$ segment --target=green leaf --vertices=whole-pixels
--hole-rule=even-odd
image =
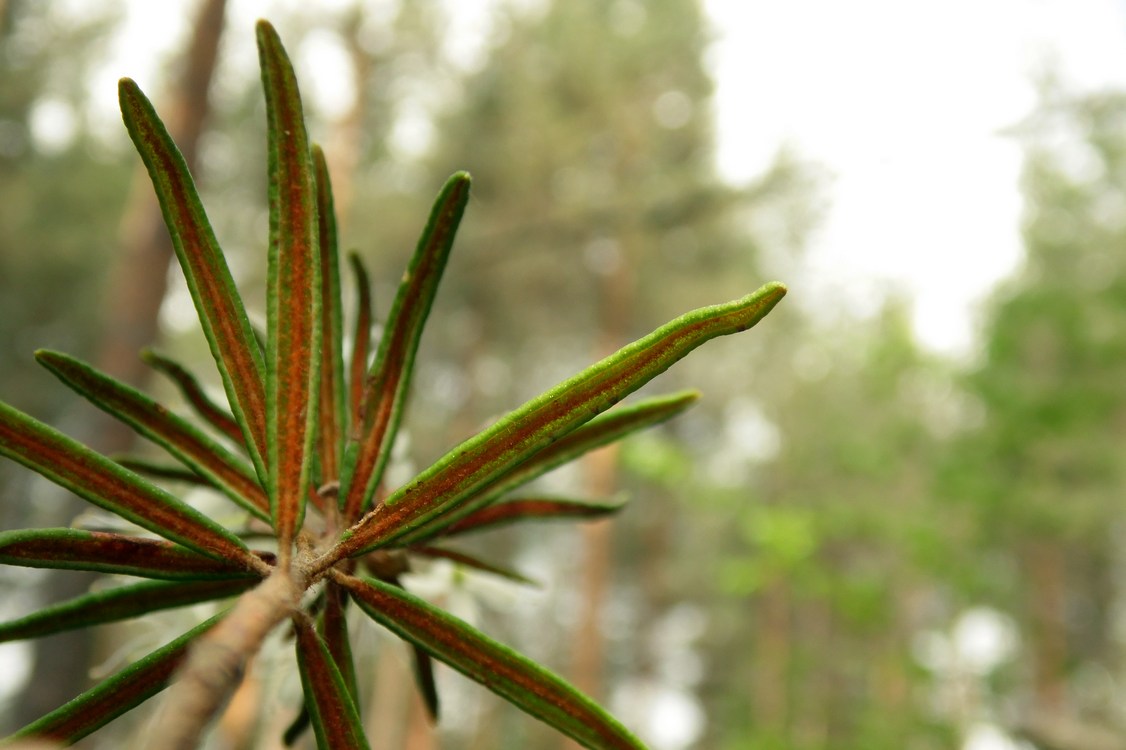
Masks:
[[[441,534],[443,530],[480,509],[487,507],[509,492],[593,450],[616,441],[630,434],[663,422],[681,413],[698,400],[698,391],[682,391],[671,395],[647,399],[630,406],[620,407],[599,416],[499,476],[458,507],[440,516],[416,532],[403,536],[402,543],[411,544],[430,539]]]
[[[311,475],[313,439],[316,431],[321,337],[321,268],[318,252],[318,215],[312,158],[294,72],[276,31],[265,20],[257,24],[259,58],[266,99],[268,129],[270,236],[268,260],[266,390],[267,401],[268,491],[282,566],[288,565],[293,537],[301,526]]]
[[[618,512],[624,507],[623,503],[598,503],[550,498],[518,498],[486,507],[469,514],[442,530],[441,535],[445,537],[466,533],[488,530],[515,523],[532,520],[593,520]]]
[[[147,348],[141,352],[142,360],[171,379],[183,397],[194,409],[200,417],[218,431],[226,436],[237,445],[245,448],[245,441],[242,430],[232,414],[212,401],[207,395],[196,377],[185,368],[176,362]]]
[[[623,726],[592,700],[552,672],[490,638],[466,623],[393,585],[372,579],[359,579],[335,573],[334,578],[348,590],[361,608],[378,623],[494,692],[520,709],[553,727],[585,746],[596,750],[643,749],[644,745]]]
[[[59,632],[123,620],[161,610],[175,608],[235,596],[259,583],[260,579],[196,581],[186,582],[148,581],[81,596],[59,604],[43,608],[25,617],[0,624],[0,642],[40,637]]]
[[[434,559],[445,559],[460,565],[501,577],[526,585],[539,587],[539,583],[513,570],[484,561],[474,556],[462,552],[431,546],[411,546],[410,550],[411,554]]]
[[[142,393],[78,360],[58,352],[38,350],[35,358],[67,385],[103,410],[129,425],[140,434],[161,446],[186,466],[207,479],[240,506],[259,517],[268,520],[268,502],[251,467],[200,430]]]
[[[195,472],[180,465],[162,463],[141,457],[115,454],[110,456],[111,460],[127,469],[145,477],[168,480],[217,489],[216,485],[210,480]]]
[[[308,620],[295,620],[297,658],[303,688],[319,748],[323,750],[344,750],[369,747],[356,707],[343,678],[326,646]]]
[[[319,631],[354,701],[358,699],[359,694],[354,661],[351,649],[351,641],[349,637],[345,606],[348,601],[348,595],[336,584],[330,580],[325,587],[325,604],[318,623]]]
[[[337,230],[333,197],[325,156],[320,146],[314,145],[312,150],[317,202],[319,259],[321,284],[321,347],[318,443],[320,447],[320,465],[324,478],[338,479],[343,455],[347,420],[345,396],[343,349],[343,315]]]
[[[631,393],[711,338],[747,330],[764,317],[784,296],[786,288],[775,281],[739,300],[693,311],[674,320],[528,402],[446,454],[417,477],[390,495],[383,504],[346,532],[337,548],[327,555],[322,564],[386,545],[463,503],[526,460]]]
[[[355,277],[357,293],[357,302],[356,323],[352,357],[349,370],[349,405],[352,429],[357,430],[362,423],[362,397],[371,336],[372,314],[371,289],[368,275],[361,259],[356,253],[350,253],[349,258]],[[358,441],[361,436],[357,433],[353,438]],[[342,495],[341,504],[345,501]]]
[[[221,526],[166,492],[61,433],[0,402],[0,452],[88,501],[162,536],[208,556],[224,559],[255,569],[262,563],[248,551],[242,541]]]
[[[133,537],[120,534],[65,528],[51,528],[0,532],[0,563],[28,567],[80,570],[172,580],[207,580],[244,578],[261,575],[272,560],[272,555],[259,552],[259,563],[253,567],[242,565],[239,561],[219,560],[203,556],[168,541]]]
[[[436,199],[429,221],[400,285],[386,324],[375,361],[365,383],[362,401],[362,443],[349,446],[349,461],[341,487],[345,497],[344,516],[350,521],[358,517],[371,503],[392,447],[405,404],[419,342],[469,196],[470,178],[467,173],[459,172],[450,177]]]
[[[428,715],[432,722],[437,723],[440,713],[440,702],[433,667],[432,658],[428,652],[416,645],[411,644],[413,666],[412,670],[416,685]]]
[[[255,342],[244,307],[184,160],[150,102],[131,79],[119,81],[119,100],[125,125],[148,170],[201,323],[223,381],[224,387],[259,477],[265,478],[266,432],[265,365],[259,348]]]
[[[5,740],[7,742],[19,739],[38,738],[69,745],[75,743],[119,716],[131,710],[166,688],[176,670],[183,661],[192,642],[212,627],[222,618],[222,614],[203,623],[170,643],[146,656],[57,709],[26,726]]]

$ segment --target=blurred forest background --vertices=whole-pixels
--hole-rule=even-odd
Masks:
[[[1126,96],[1075,97],[1047,84],[1041,107],[1011,131],[1024,147],[1024,261],[984,310],[975,356],[950,362],[924,350],[913,338],[909,299],[891,298],[877,315],[826,322],[789,298],[755,331],[709,344],[647,390],[700,387],[705,398],[690,414],[545,481],[545,492],[593,498],[628,496],[629,507],[611,523],[495,531],[477,550],[544,581],[531,590],[442,564],[418,570],[416,589],[569,677],[608,706],[657,750],[1126,749],[1126,554]],[[397,472],[420,468],[489,419],[689,308],[736,298],[774,278],[792,282],[828,196],[822,171],[781,149],[773,166],[748,184],[730,185],[715,174],[705,18],[696,0],[568,0],[499,4],[481,60],[467,67],[450,61],[450,19],[435,0],[273,5],[266,10],[296,59],[314,135],[329,152],[345,247],[359,249],[376,279],[377,309],[384,313],[438,187],[457,168],[474,174],[474,194],[426,334]],[[125,12],[122,3],[0,2],[0,398],[113,453],[129,443],[33,363],[36,347],[65,350],[173,399],[167,384],[148,377],[134,352],[150,345],[210,372],[186,289],[169,264],[158,215],[122,128],[102,118],[116,92],[89,82]],[[180,49],[163,62],[159,91],[143,81],[195,167],[206,205],[252,308],[261,309],[265,239],[264,116],[249,28],[225,24],[223,0],[200,0]],[[566,743],[487,692],[443,670],[444,722],[432,732],[417,705],[402,644],[368,631],[365,697],[374,746],[394,750],[566,747]],[[0,649],[5,731],[83,690],[92,670],[114,670],[160,637],[153,629],[185,630],[199,613],[182,612],[142,625]],[[0,465],[0,522],[5,529],[71,523],[84,509],[7,462]],[[90,578],[4,569],[0,613],[7,618],[91,586]],[[215,734],[214,747],[247,747],[245,714],[279,688],[257,671]],[[88,747],[139,747],[148,713],[143,709],[92,736]],[[290,715],[254,724],[260,747],[273,747]],[[349,75],[317,81],[316,57],[331,56]]]

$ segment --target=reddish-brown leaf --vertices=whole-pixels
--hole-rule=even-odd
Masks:
[[[140,434],[154,441],[187,466],[206,478],[235,502],[258,517],[268,520],[268,502],[252,468],[206,434],[144,394],[76,359],[58,352],[42,350],[36,352],[36,359],[66,384],[100,408],[129,425]]]
[[[247,579],[192,581],[186,582],[148,581],[95,592],[40,609],[25,617],[0,624],[0,642],[40,637],[60,632],[123,620],[157,611],[185,606],[235,596],[256,585],[261,579]]]
[[[305,620],[297,620],[295,624],[297,657],[302,683],[319,748],[326,750],[347,750],[369,747],[357,710],[348,689],[327,648],[310,623]]]
[[[346,429],[346,420],[343,351],[343,317],[339,260],[339,250],[333,196],[324,152],[315,144],[312,149],[317,202],[319,259],[321,284],[321,347],[318,444],[320,448],[320,471],[324,480],[339,479]]]
[[[395,491],[377,508],[344,534],[340,543],[321,564],[389,544],[471,498],[530,457],[624,398],[711,338],[747,330],[764,317],[785,296],[785,285],[774,282],[739,300],[689,312],[531,400],[446,454],[412,481]]]
[[[267,105],[269,170],[270,238],[268,261],[266,384],[267,407],[268,489],[282,566],[288,565],[292,541],[301,524],[311,476],[313,438],[316,432],[321,338],[321,291],[317,207],[312,158],[294,71],[274,28],[262,20],[257,25],[258,50]]]
[[[378,623],[494,692],[517,707],[571,737],[585,746],[597,750],[644,750],[644,745],[623,726],[592,700],[562,679],[538,664],[490,638],[465,622],[393,585],[373,579],[359,579],[335,573],[334,578],[346,588],[364,611]]]
[[[0,563],[28,567],[80,570],[172,580],[230,579],[265,575],[274,555],[267,553],[255,553],[258,561],[254,566],[243,565],[238,561],[220,560],[203,556],[168,541],[133,537],[115,533],[97,532],[67,528],[50,528],[0,532]]]
[[[469,514],[442,530],[442,536],[449,536],[491,529],[514,523],[533,520],[591,520],[604,517],[619,511],[624,507],[621,503],[597,503],[549,498],[518,498],[486,507]]]
[[[145,362],[171,379],[187,402],[193,407],[198,415],[214,428],[238,445],[245,447],[242,431],[232,414],[210,399],[196,377],[185,368],[176,362],[151,350],[142,350],[141,357]]]
[[[362,401],[362,443],[349,449],[350,466],[346,469],[342,485],[345,518],[350,522],[370,505],[390,453],[406,401],[415,357],[426,321],[468,200],[471,180],[467,173],[456,173],[446,183],[435,202],[429,221],[401,283],[387,321],[374,364],[365,383]]]
[[[147,168],[163,211],[173,244],[206,335],[248,450],[260,477],[265,477],[266,431],[265,366],[228,266],[216,239],[184,160],[150,102],[131,79],[122,79],[119,84],[119,97],[123,119],[130,135]]]
[[[262,564],[238,538],[221,526],[168,493],[50,427],[0,402],[0,452],[89,501],[159,535],[202,553],[253,569]]]
[[[153,652],[64,705],[21,729],[6,740],[37,738],[69,745],[74,743],[157,694],[166,687],[185,657],[191,643],[217,623],[224,615],[219,615],[209,620],[163,647]],[[48,679],[48,676],[40,675],[32,679]]]

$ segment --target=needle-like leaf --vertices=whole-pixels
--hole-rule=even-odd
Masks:
[[[299,618],[295,622],[297,659],[304,691],[318,746],[322,750],[348,750],[369,747],[358,713],[348,688],[328,649],[308,620]]]
[[[678,318],[528,402],[446,454],[408,484],[398,489],[381,505],[344,534],[340,545],[323,560],[322,564],[389,544],[469,499],[527,459],[636,390],[703,343],[713,338],[746,330],[763,318],[784,296],[786,288],[776,281],[739,300],[693,311]]]
[[[368,275],[361,259],[356,253],[349,253],[349,260],[354,273],[357,293],[357,306],[355,331],[352,356],[349,368],[349,409],[351,417],[351,428],[354,432],[352,439],[358,442],[362,436],[362,399],[371,337],[372,315],[371,289]]]
[[[168,493],[67,436],[0,402],[0,455],[5,455],[94,504],[137,524],[159,535],[209,556],[242,563],[250,570],[261,564],[235,535]]]
[[[644,745],[616,720],[589,698],[555,674],[485,635],[466,623],[393,585],[372,579],[360,579],[334,573],[337,581],[346,588],[364,611],[378,623],[496,693],[517,707],[571,737],[584,746],[598,750],[644,750]]]
[[[169,464],[129,455],[110,455],[111,460],[127,469],[145,477],[169,480],[218,489],[214,482],[195,472],[180,465]]]
[[[506,494],[556,468],[572,461],[593,450],[611,443],[633,433],[665,421],[681,413],[699,399],[699,393],[693,390],[647,399],[633,405],[616,408],[591,420],[496,478],[455,509],[443,514],[416,531],[403,537],[402,544],[412,544],[431,539],[443,533],[445,529],[478,510],[488,507]]]
[[[24,727],[6,740],[37,738],[68,745],[74,743],[157,694],[165,688],[183,660],[192,641],[214,626],[224,616],[221,614],[205,622],[163,647],[151,653],[52,712]]]
[[[370,505],[390,453],[405,403],[419,342],[469,196],[470,176],[463,172],[452,175],[436,199],[429,221],[401,283],[388,318],[375,361],[364,386],[363,403],[363,438],[361,444],[348,447],[350,465],[346,469],[342,489],[345,493],[344,514],[351,521]]]
[[[122,79],[119,84],[119,97],[123,119],[130,135],[147,168],[163,211],[173,244],[235,416],[241,428],[244,442],[260,477],[265,477],[266,431],[265,368],[260,349],[255,343],[244,307],[184,160],[150,102],[131,79]]]
[[[161,446],[185,465],[207,479],[235,502],[258,517],[268,520],[268,502],[252,468],[206,434],[144,394],[76,359],[58,352],[39,350],[35,358],[67,385],[105,411],[129,425],[140,434]]]
[[[143,350],[140,357],[152,367],[161,372],[173,381],[186,401],[192,406],[198,415],[219,432],[225,435],[237,445],[245,447],[245,443],[241,428],[233,415],[210,399],[196,377],[180,364],[151,350]]]
[[[474,556],[458,551],[430,546],[413,546],[409,549],[412,554],[433,559],[444,559],[469,568],[501,577],[525,585],[536,587],[541,586],[538,582],[508,568],[484,561]]]
[[[440,701],[435,678],[433,660],[428,652],[416,645],[412,645],[413,676],[424,706],[431,721],[436,723],[440,715]]]
[[[235,562],[203,556],[168,541],[133,537],[121,534],[65,528],[49,528],[0,532],[0,563],[26,567],[80,570],[171,580],[209,580],[243,578],[263,575],[272,561],[272,554],[256,553],[259,562],[252,568]]]
[[[492,529],[520,522],[534,520],[593,520],[618,512],[625,506],[621,503],[599,503],[551,498],[518,498],[482,508],[466,516],[440,531],[443,537]]]
[[[287,567],[293,538],[301,525],[309,488],[312,447],[317,421],[321,335],[321,266],[318,254],[318,223],[314,171],[301,103],[293,68],[273,26],[262,20],[257,25],[259,58],[266,97],[269,168],[270,241],[268,262],[266,388],[267,403],[268,491],[282,566]]]
[[[325,155],[319,146],[314,145],[312,150],[317,202],[319,259],[321,284],[321,347],[318,443],[320,447],[320,466],[323,477],[338,478],[344,447],[347,420],[343,352],[343,316],[338,242],[334,203]]]
[[[0,642],[39,637],[68,630],[123,620],[161,610],[175,608],[235,596],[257,584],[260,579],[237,579],[182,582],[148,581],[84,595],[59,604],[43,608],[25,617],[0,624]]]
[[[318,623],[319,631],[343,678],[353,700],[358,700],[359,694],[355,667],[348,630],[345,606],[348,601],[348,595],[338,585],[330,581],[325,588],[325,605]]]

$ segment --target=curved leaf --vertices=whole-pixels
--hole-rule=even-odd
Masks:
[[[148,581],[84,595],[37,611],[25,617],[0,624],[0,642],[40,637],[59,632],[123,620],[161,610],[175,608],[235,596],[256,585],[261,579],[195,581],[187,582]]]
[[[351,521],[370,505],[390,453],[401,418],[409,387],[415,357],[426,321],[468,199],[471,181],[468,173],[460,172],[450,177],[437,197],[429,221],[400,285],[386,324],[375,361],[364,386],[363,400],[362,442],[349,446],[349,462],[342,485],[345,518]]]
[[[171,495],[58,431],[0,402],[0,452],[92,503],[171,540],[209,556],[241,563],[253,569],[261,562],[249,552],[242,541],[221,526]]]
[[[214,626],[224,615],[220,614],[191,630],[165,646],[153,652],[64,705],[23,728],[11,736],[6,741],[36,737],[71,745],[165,689],[183,660],[192,641]]]
[[[700,392],[692,390],[644,400],[632,405],[616,408],[593,419],[499,476],[459,506],[435,519],[417,531],[404,536],[400,543],[412,544],[437,537],[445,529],[478,510],[487,507],[509,492],[593,450],[611,443],[633,433],[660,423],[680,414],[698,400]]]
[[[474,556],[462,552],[431,546],[411,546],[410,550],[411,554],[434,559],[444,559],[469,568],[501,577],[525,585],[539,587],[541,584],[511,569],[494,564],[486,562]]]
[[[297,659],[307,706],[317,739],[318,748],[325,750],[346,750],[369,747],[357,710],[348,689],[327,648],[310,623],[305,620],[297,620],[295,624]]]
[[[786,286],[774,281],[740,300],[692,311],[674,320],[528,402],[446,454],[408,484],[398,489],[379,507],[346,532],[337,548],[328,554],[321,564],[358,554],[388,544],[466,501],[527,459],[633,392],[709,339],[746,330],[763,318],[784,297]]]
[[[368,275],[361,259],[356,253],[350,253],[349,258],[354,274],[357,293],[357,308],[352,357],[349,369],[349,405],[352,430],[358,430],[362,424],[362,397],[371,337],[372,315],[371,289]],[[360,440],[362,433],[356,432],[351,438],[356,441]]]
[[[317,251],[318,221],[313,166],[300,98],[292,66],[273,27],[261,20],[257,26],[259,58],[266,99],[268,127],[270,234],[268,261],[266,385],[268,466],[268,494],[283,567],[288,564],[292,541],[301,524],[309,488],[312,446],[317,422],[321,333],[321,267]]]
[[[245,440],[240,427],[233,415],[210,399],[196,377],[180,364],[147,348],[141,352],[142,360],[171,379],[183,397],[194,409],[200,417],[218,431],[226,436],[236,444],[245,448]]]
[[[147,168],[164,215],[173,244],[235,416],[240,426],[245,444],[260,477],[265,478],[266,432],[265,365],[259,348],[255,342],[244,307],[184,160],[150,102],[132,80],[126,78],[119,81],[119,98],[124,123]]]
[[[270,553],[258,553],[259,563],[253,567],[242,565],[237,561],[218,560],[203,556],[168,541],[133,537],[120,534],[65,528],[52,528],[0,532],[0,564],[29,567],[80,570],[170,580],[203,580],[238,579],[262,575],[274,558]]]
[[[114,462],[127,469],[144,477],[168,480],[217,489],[212,481],[195,472],[180,465],[162,463],[141,457],[115,454],[108,457]]]
[[[268,502],[251,467],[200,430],[141,392],[70,356],[54,351],[40,350],[36,352],[36,360],[75,391],[109,414],[126,423],[140,434],[161,446],[186,466],[201,475],[240,506],[259,517],[268,520]]]
[[[319,259],[321,284],[321,347],[318,443],[320,447],[320,465],[322,476],[328,479],[338,479],[346,434],[347,414],[345,403],[344,365],[343,356],[343,317],[337,230],[333,197],[325,156],[321,148],[315,144],[312,149],[317,202]]]
[[[466,533],[492,529],[515,523],[532,520],[593,520],[618,512],[624,507],[624,503],[599,503],[549,498],[520,498],[488,506],[469,514],[442,530],[441,534],[445,537]]]
[[[351,641],[349,637],[345,607],[348,600],[346,593],[334,582],[330,581],[325,585],[325,605],[318,623],[319,631],[354,701],[358,699],[359,694],[354,661],[351,649]]]
[[[601,750],[642,750],[645,746],[623,726],[593,701],[555,674],[485,635],[465,622],[393,585],[370,579],[359,579],[336,573],[335,579],[348,590],[359,605],[375,621],[491,690],[520,709],[571,737],[586,747]]]

